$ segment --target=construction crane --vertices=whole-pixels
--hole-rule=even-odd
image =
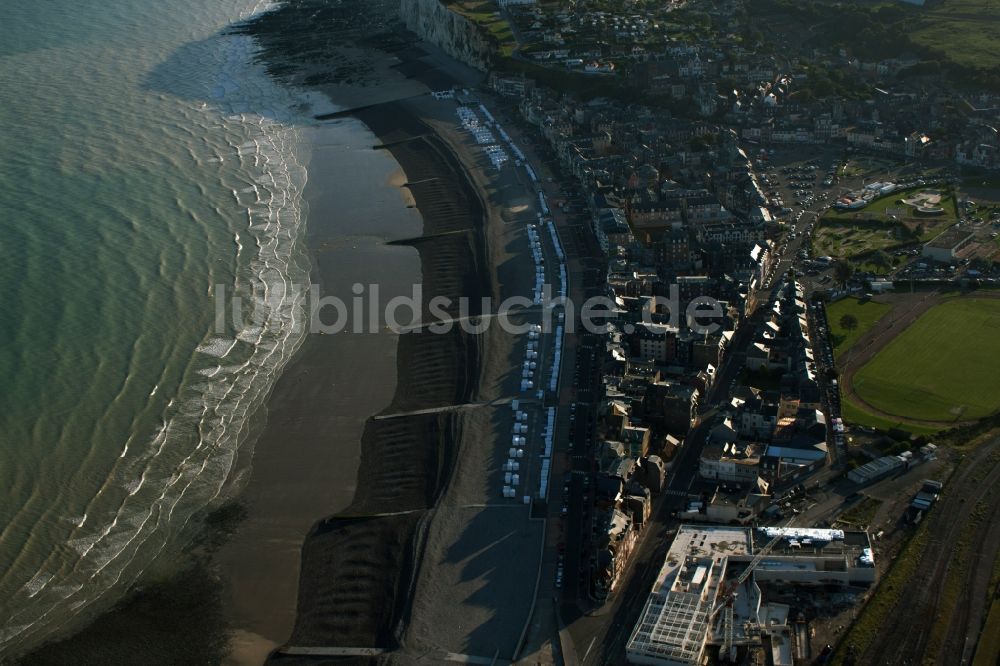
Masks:
[[[744,570],[719,596],[708,618],[708,624],[711,625],[720,611],[724,610],[723,625],[724,644],[719,655],[731,655],[733,649],[734,619],[733,603],[735,599],[737,590],[744,584],[758,564],[769,554],[774,547],[784,536],[783,530],[791,524],[793,517],[780,526],[775,536],[762,548],[758,551]]]

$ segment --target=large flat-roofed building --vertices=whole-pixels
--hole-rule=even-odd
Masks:
[[[748,555],[751,548],[749,530],[742,528],[682,525],[676,535],[644,608],[642,615],[626,646],[629,661],[635,664],[682,665],[700,663],[706,649],[709,630],[709,619],[730,556]]]
[[[767,584],[821,585],[832,584],[869,584],[875,581],[874,561],[870,542],[865,532],[804,528],[746,528],[723,526],[682,525],[676,534],[638,622],[626,646],[627,659],[633,664],[664,666],[692,666],[701,663],[709,646],[723,646],[727,632],[723,626],[725,613],[718,612],[727,597],[734,591],[731,629],[728,633],[732,647],[762,645],[762,635],[778,636],[780,640],[789,635],[787,622],[779,616],[780,604],[767,603]],[[756,559],[756,566],[739,588],[734,590],[733,581]],[[763,552],[769,544],[771,551]]]
[[[922,256],[941,262],[946,263],[953,261],[960,250],[971,242],[975,236],[974,233],[960,227],[952,227],[929,242],[923,247]]]
[[[762,545],[776,536],[781,537],[768,555],[758,563],[753,572],[753,580],[758,583],[772,583],[810,585],[868,585],[875,582],[874,560],[870,540],[866,532],[828,529],[791,528],[760,528],[755,531],[755,541]]]
[[[854,483],[863,484],[871,482],[884,477],[896,471],[904,465],[904,461],[897,456],[886,456],[870,461],[848,472],[848,479]]]

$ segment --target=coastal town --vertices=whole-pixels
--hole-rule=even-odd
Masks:
[[[968,418],[924,429],[919,418],[888,422],[864,411],[872,405],[839,386],[859,366],[843,343],[860,325],[854,312],[946,293],[967,294],[1000,285],[1000,189],[997,185],[999,96],[985,88],[977,95],[930,86],[920,60],[904,57],[869,60],[843,49],[785,49],[749,48],[740,4],[542,3],[476,3],[488,21],[505,21],[515,66],[495,69],[481,88],[435,92],[456,102],[463,120],[478,113],[475,130],[495,169],[523,169],[538,205],[528,228],[540,281],[546,275],[536,228],[551,239],[559,266],[555,290],[607,302],[606,326],[600,332],[556,329],[551,363],[565,351],[564,380],[534,383],[537,331],[529,335],[520,402],[515,399],[503,497],[522,499],[549,522],[533,613],[555,613],[556,623],[537,619],[513,656],[516,663],[871,663],[904,659],[950,645],[971,662],[981,629],[946,627],[947,637],[928,644],[935,618],[934,601],[920,600],[899,653],[872,635],[868,605],[899,555],[916,558],[913,534],[935,504],[957,460],[933,442],[968,427]],[[690,308],[709,301],[718,307],[714,329],[705,332]],[[926,566],[950,569],[948,554],[927,554]],[[979,482],[954,490],[986,498]],[[986,600],[971,601],[982,623]],[[643,91],[629,100],[620,85]],[[522,490],[525,477],[540,481]]]
[[[282,132],[274,144],[308,165],[284,161],[253,133],[217,148],[186,129],[174,134],[195,139],[172,164],[183,175],[168,202],[193,220],[182,194],[207,198],[202,172],[257,168],[226,183],[215,216],[234,227],[203,233],[212,270],[261,303],[295,282],[275,267],[278,257],[310,280],[314,329],[293,344],[261,344],[262,327],[216,331],[175,374],[194,376],[201,400],[175,406],[166,373],[141,394],[203,421],[157,421],[154,459],[174,432],[199,435],[186,458],[167,447],[169,466],[154,480],[131,432],[108,468],[133,474],[119,484],[87,470],[88,479],[145,506],[102,529],[99,508],[75,503],[49,521],[74,538],[19,546],[10,625],[0,627],[0,663],[35,664],[454,664],[541,666],[1000,664],[1000,76],[999,15],[990,0],[907,0],[884,3],[764,0],[299,0],[242,10],[214,33],[171,54],[196,72],[214,57],[229,67],[199,90],[157,72],[134,77],[190,117],[215,117]],[[208,399],[253,383],[233,358],[253,341],[282,359],[233,421],[214,421]],[[218,486],[183,517],[158,493],[218,467]],[[241,66],[301,96],[260,98],[260,82],[232,99]],[[309,319],[297,295],[272,316],[292,328]],[[273,282],[259,284],[218,268],[244,258]],[[327,328],[349,291],[356,327]],[[234,449],[220,458],[209,435],[230,430]],[[387,311],[405,299],[415,318],[401,325]],[[215,302],[217,318],[236,305]]]

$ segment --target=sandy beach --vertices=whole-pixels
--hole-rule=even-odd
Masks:
[[[461,411],[457,415],[462,435],[450,483],[436,505],[427,529],[413,591],[412,606],[403,642],[405,650],[392,656],[395,663],[408,663],[418,654],[435,653],[442,659],[451,654],[511,660],[519,644],[532,607],[544,523],[530,519],[528,506],[502,498],[502,465],[508,456],[511,409],[505,401],[519,396],[520,370],[524,340],[493,325],[480,339],[480,369],[476,397],[479,402],[498,401],[501,405]],[[457,123],[454,104],[422,98],[407,100],[406,106],[426,123],[456,157],[486,207],[484,236],[493,302],[530,293],[534,267],[527,250],[526,223],[535,221],[535,200],[522,170],[510,166],[497,173],[482,150]],[[537,481],[526,467],[524,487],[527,493]]]
[[[396,416],[402,412],[446,407],[471,399],[477,374],[478,341],[456,330],[444,336],[420,330],[398,336],[396,393],[390,406],[365,425],[353,502],[343,511],[318,525],[304,544],[298,618],[289,643],[294,646],[382,646],[393,643],[392,631],[406,605],[396,602],[407,594],[414,551],[411,535],[448,481],[456,438],[454,418],[448,412]],[[401,109],[391,104],[372,108],[358,114],[389,148],[406,175],[409,189],[423,217],[423,231],[405,242],[418,249],[425,300],[435,295],[476,296],[484,289],[479,233],[483,208],[449,158],[418,123],[402,123]]]
[[[376,647],[386,651],[383,661],[405,664],[422,654],[464,654],[512,657],[521,642],[532,607],[544,524],[530,519],[528,506],[500,497],[511,414],[507,401],[518,396],[523,342],[493,325],[486,334],[379,331],[373,334],[309,335],[283,373],[257,420],[266,421],[255,441],[249,475],[238,498],[241,518],[209,556],[230,638],[228,664],[295,663],[298,658],[281,650],[314,647]],[[443,87],[457,75],[467,85],[481,77],[430,48],[411,46],[400,58],[378,61],[406,81],[391,95],[385,87],[367,90],[376,97],[366,100],[362,86],[346,86],[347,97],[337,100],[338,86],[325,91],[335,103],[362,104],[363,108],[302,130],[310,149],[307,246],[313,263],[313,280],[326,292],[346,297],[354,283],[379,284],[382,302],[395,295],[409,295],[414,282],[422,285],[425,303],[436,294],[452,298],[455,317],[458,297],[501,299],[529,293],[534,279],[524,225],[535,218],[534,199],[521,169],[506,168],[498,178],[482,151],[458,125],[453,103],[415,94],[415,87]],[[372,174],[366,187],[357,188],[357,171]],[[458,409],[454,406],[493,400],[502,404]]]
[[[267,424],[255,446],[249,482],[240,499],[248,511],[245,522],[216,556],[234,626],[232,663],[261,663],[268,653],[291,636],[297,602],[300,554],[303,538],[318,521],[346,507],[354,497],[359,449],[367,416],[390,404],[395,390],[396,336],[387,331],[376,334],[309,335],[277,384],[267,404]],[[337,126],[310,128],[302,132],[312,152],[306,194],[309,207],[308,246],[314,267],[313,280],[325,293],[349,297],[352,284],[378,283],[386,298],[410,293],[411,285],[420,279],[419,259],[413,250],[386,242],[420,233],[420,215],[407,208],[408,198],[390,188],[398,170],[392,160],[364,148],[375,139],[356,122],[344,121]],[[372,182],[357,192],[357,178],[350,169],[364,169]]]
[[[396,390],[391,405],[365,424],[353,500],[349,506],[317,524],[303,545],[297,619],[286,649],[317,647],[374,647],[388,651],[383,661],[406,664],[420,655],[466,654],[511,659],[521,645],[533,605],[544,523],[530,519],[530,507],[501,497],[511,412],[507,401],[518,396],[523,341],[493,325],[484,335],[408,333],[398,337]],[[530,293],[534,268],[527,251],[526,224],[535,219],[535,198],[523,170],[509,168],[497,174],[483,152],[458,125],[455,104],[425,95],[366,107],[352,114],[364,122],[399,165],[423,221],[422,235],[402,242],[418,249],[425,300],[437,295],[495,299]],[[294,663],[297,658],[279,650],[268,663]],[[454,405],[494,401],[502,404],[454,410]],[[526,485],[538,481],[526,473]]]

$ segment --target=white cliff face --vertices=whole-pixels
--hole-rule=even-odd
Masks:
[[[400,0],[400,15],[406,27],[428,42],[437,46],[454,58],[470,66],[483,71],[487,70],[492,59],[492,50],[482,31],[475,23],[449,10],[438,0]]]

